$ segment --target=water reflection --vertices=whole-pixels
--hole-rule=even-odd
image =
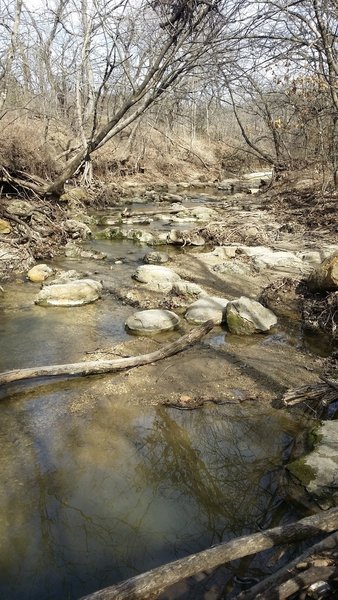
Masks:
[[[0,597],[12,600],[46,600],[75,599],[86,593],[218,542],[268,525],[280,500],[276,490],[278,469],[282,461],[282,454],[294,433],[294,423],[276,412],[234,407],[210,407],[202,410],[182,412],[164,408],[122,407],[112,398],[104,403],[98,400],[89,408],[84,397],[85,410],[81,410],[81,401],[74,402],[74,390],[65,388],[61,392],[23,402],[1,403],[0,463],[1,467],[0,510],[1,563],[0,568]]]

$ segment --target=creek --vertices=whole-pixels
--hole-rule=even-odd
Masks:
[[[86,379],[73,378],[17,384],[0,391],[0,479],[0,597],[7,600],[75,600],[88,593],[225,540],[294,519],[299,516],[284,497],[279,483],[292,441],[305,425],[290,416],[265,405],[241,404],[218,406],[208,404],[199,410],[183,411],[163,406],[135,404],[105,390],[106,377],[94,377],[95,386]],[[23,276],[8,284],[0,306],[0,371],[28,366],[81,361],[84,354],[128,340],[123,321],[135,310],[108,294],[102,301],[74,309],[35,306],[34,300],[38,287]],[[106,275],[111,271],[114,284],[124,286],[148,249],[127,240],[117,241],[92,241],[88,246],[107,253],[107,261],[57,259],[53,266]],[[271,551],[271,560],[249,559],[223,569],[212,575],[204,574],[163,595],[167,598],[221,598],[224,590],[239,589],[235,578],[242,575],[256,577],[273,567],[274,555]],[[214,336],[214,345],[224,342],[219,327]],[[169,336],[159,336],[160,342]]]

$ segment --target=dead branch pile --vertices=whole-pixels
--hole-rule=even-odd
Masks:
[[[0,203],[0,218],[9,224],[10,231],[0,235],[0,271],[2,277],[6,277],[11,267],[25,269],[25,265],[30,266],[36,260],[51,258],[57,254],[61,245],[64,245],[69,237],[69,233],[64,225],[65,217],[64,209],[56,203],[35,199],[25,203],[29,210],[14,214],[6,207],[10,204],[7,199]],[[18,256],[19,264],[15,263]]]
[[[309,229],[312,234],[329,236],[334,240],[338,232],[337,211],[337,204],[338,200],[336,194],[326,193],[316,190],[311,185],[311,189],[291,190],[269,194],[265,201],[268,209],[274,209],[278,215],[278,219],[284,222],[289,231],[295,231],[298,235]]]
[[[338,401],[338,380],[334,379],[329,379],[324,376],[320,377],[324,382],[315,384],[302,386],[288,390],[282,398],[282,402],[285,406],[290,407],[297,406],[298,409],[306,413],[310,413],[313,417],[318,419],[327,417],[328,409],[331,404]]]
[[[321,294],[308,295],[303,298],[302,307],[302,316],[305,327],[312,330],[321,330],[327,334],[334,340],[338,340],[338,291]]]
[[[239,206],[235,213],[232,209],[226,213],[226,217],[223,221],[211,222],[195,231],[203,237],[206,241],[216,245],[224,245],[232,243],[255,245],[265,245],[272,244],[278,237],[278,226],[274,227],[271,223],[271,218],[265,213],[261,211],[254,212],[254,211],[239,210]]]

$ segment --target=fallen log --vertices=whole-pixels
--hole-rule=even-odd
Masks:
[[[238,594],[234,600],[268,600],[273,597],[271,594],[272,590],[276,590],[283,584],[290,579],[294,579],[298,575],[303,573],[299,569],[299,565],[303,563],[312,556],[320,554],[327,551],[331,551],[337,549],[338,545],[338,532],[333,533],[309,548],[296,558],[280,569],[276,572],[260,581],[249,589]]]
[[[26,379],[34,379],[42,377],[67,376],[71,376],[75,375],[84,376],[118,371],[151,363],[173,355],[182,351],[192,344],[198,341],[214,327],[214,322],[209,320],[173,342],[163,346],[162,348],[154,352],[133,357],[122,358],[111,360],[85,361],[78,363],[56,365],[19,369],[5,372],[0,374],[0,385]]]
[[[322,533],[338,530],[338,508],[334,508],[327,511],[316,514],[296,522],[232,540],[212,547],[206,550],[164,565],[110,587],[100,590],[82,598],[81,600],[144,600],[150,598],[155,598],[166,588],[186,578],[197,574],[202,571],[213,569],[228,562],[271,548],[279,544],[284,544],[301,540]]]

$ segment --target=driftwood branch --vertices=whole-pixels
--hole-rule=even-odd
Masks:
[[[235,539],[229,542],[217,545],[199,553],[190,555],[182,559],[167,564],[127,580],[121,583],[101,590],[82,598],[82,600],[144,600],[150,597],[155,597],[166,588],[186,578],[205,570],[214,569],[223,564],[270,548],[276,545],[293,542],[322,533],[338,530],[338,507],[306,518],[295,523],[278,527],[254,534]]]
[[[209,320],[173,342],[163,346],[161,349],[151,353],[140,355],[134,357],[122,358],[111,360],[101,360],[76,363],[27,368],[9,371],[0,374],[0,385],[6,384],[25,379],[34,379],[42,377],[65,376],[71,376],[75,375],[84,376],[118,371],[151,363],[173,355],[180,352],[193,343],[198,341],[213,328],[214,322]]]
[[[277,571],[263,580],[256,584],[248,590],[242,592],[236,596],[235,600],[266,600],[274,598],[273,594],[273,590],[277,590],[284,582],[290,579],[293,579],[300,574],[299,565],[303,563],[313,555],[317,555],[323,552],[334,550],[338,545],[338,532],[335,532],[309,548],[299,556]]]

